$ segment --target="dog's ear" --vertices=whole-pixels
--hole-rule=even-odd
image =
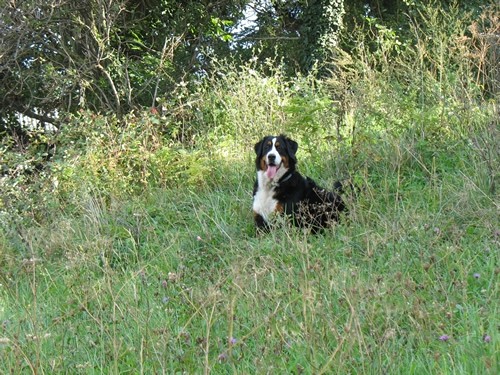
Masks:
[[[264,141],[266,139],[262,139],[262,140],[255,144],[254,148],[255,152],[259,158],[261,156],[263,151],[263,147]]]
[[[287,152],[291,159],[295,162],[297,161],[295,155],[298,149],[298,143],[287,137],[284,137],[284,138],[286,142],[286,148]]]

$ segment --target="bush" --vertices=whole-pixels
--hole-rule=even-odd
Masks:
[[[476,140],[495,121],[495,102],[483,99],[494,94],[494,66],[488,62],[494,47],[481,37],[481,30],[494,30],[496,23],[491,7],[485,9],[479,20],[472,23],[471,16],[452,6],[447,12],[435,6],[418,6],[411,7],[412,34],[400,34],[375,18],[368,18],[361,28],[353,31],[345,44],[357,46],[350,55],[339,49],[329,78],[318,78],[314,70],[310,75],[286,78],[283,67],[276,61],[268,60],[262,66],[254,59],[242,64],[229,61],[216,61],[213,73],[189,82],[180,82],[174,92],[160,100],[161,105],[146,112],[135,112],[123,117],[83,112],[67,119],[60,132],[50,133],[30,129],[31,141],[24,147],[17,146],[12,137],[3,137],[0,152],[2,160],[2,212],[18,212],[29,217],[44,216],[48,206],[78,202],[81,192],[95,192],[106,197],[140,195],[145,189],[186,187],[196,189],[219,186],[240,173],[251,174],[254,142],[265,134],[290,133],[300,144],[301,159],[310,161],[301,166],[307,173],[320,174],[312,165],[328,170],[328,176],[364,178],[365,170],[384,160],[393,163],[391,152],[399,153],[411,168],[427,165],[438,155],[469,139]],[[477,141],[471,141],[479,159],[487,160],[489,185],[495,186],[495,159],[491,152],[495,142],[479,147]],[[246,165],[242,172],[234,173],[234,162]],[[381,148],[380,144],[397,145],[390,153]]]

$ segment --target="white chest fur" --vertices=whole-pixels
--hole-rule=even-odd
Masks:
[[[278,201],[274,197],[274,186],[271,180],[269,180],[263,171],[258,171],[257,174],[258,184],[258,188],[253,199],[253,211],[263,217],[267,221],[272,213],[276,210],[276,208]]]

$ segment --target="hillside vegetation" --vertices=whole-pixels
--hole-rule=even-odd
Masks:
[[[257,48],[249,60],[212,57],[213,70],[178,81],[171,92],[159,93],[159,106],[120,114],[86,108],[62,115],[60,129],[31,128],[25,141],[6,131],[0,141],[0,373],[133,373],[454,374],[496,374],[500,372],[500,251],[499,199],[500,141],[498,91],[498,8],[492,5],[474,13],[434,5],[421,8],[405,35],[371,17],[345,34],[339,48],[307,72],[291,74],[280,58],[260,58]],[[253,146],[263,135],[285,133],[299,143],[298,169],[324,186],[332,186],[336,180],[348,181],[355,187],[345,191],[350,213],[339,224],[315,236],[281,222],[270,234],[255,235],[251,207],[252,189],[255,176]]]

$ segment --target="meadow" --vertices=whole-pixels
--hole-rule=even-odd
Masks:
[[[0,219],[0,373],[135,373],[450,374],[497,374],[500,370],[499,252],[500,238],[498,187],[500,145],[497,96],[483,92],[485,76],[476,75],[476,60],[467,59],[455,35],[433,35],[435,43],[401,46],[389,32],[376,51],[359,50],[355,57],[339,54],[330,77],[317,79],[312,75],[286,78],[276,61],[264,66],[221,61],[216,75],[180,86],[159,111],[136,112],[124,117],[84,112],[70,118],[59,134],[41,134],[28,154],[10,153],[3,142],[1,155],[6,165],[18,166],[3,176]],[[270,234],[255,235],[251,203],[255,175],[253,145],[263,135],[283,132],[299,142],[298,170],[328,187],[338,179],[351,182],[355,189],[345,189],[349,212],[338,225],[314,235],[278,220]],[[39,146],[57,138],[58,152],[42,170],[36,164],[46,156]],[[444,44],[448,54],[439,54]]]

